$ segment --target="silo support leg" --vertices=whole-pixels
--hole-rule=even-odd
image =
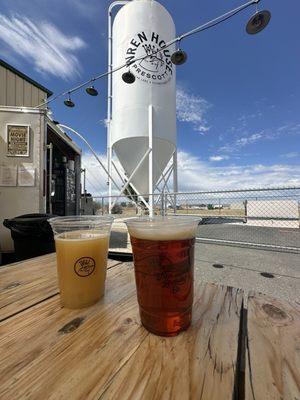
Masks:
[[[149,191],[148,189],[149,196],[148,201],[149,217],[153,217],[154,200],[154,196],[153,179],[153,150],[152,152],[153,146],[153,106],[149,104],[148,111],[148,127],[149,133],[148,131],[149,141],[149,149],[150,151],[148,160],[149,164]]]
[[[143,156],[137,165],[128,179],[126,183],[122,188],[119,194],[115,199],[112,205],[112,209],[118,200],[122,195],[127,188],[131,182],[134,176],[139,169],[142,164],[147,157],[152,153],[152,149],[148,149]]]
[[[174,196],[173,200],[174,209],[174,213],[176,213],[177,209],[177,195],[176,195],[178,191],[178,185],[177,166],[177,149],[173,154],[173,188]]]

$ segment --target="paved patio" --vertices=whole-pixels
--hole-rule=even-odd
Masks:
[[[300,253],[300,229],[299,228],[276,227],[278,228],[272,227],[250,226],[245,224],[225,223],[221,220],[217,221],[216,219],[211,223],[199,225],[198,232],[198,237],[210,239],[229,240],[247,243],[257,243],[263,245],[272,245],[297,248]]]
[[[197,243],[195,250],[195,268],[199,269],[201,278],[206,282],[212,282],[242,288],[246,291],[253,290],[267,294],[277,298],[285,299],[289,301],[297,301],[300,305],[300,254],[275,251],[271,250],[264,250],[233,246],[202,243]],[[273,278],[263,277],[260,273],[266,272],[273,275]],[[218,268],[213,265],[217,264]]]
[[[204,243],[200,240],[197,240],[195,251],[195,268],[199,269],[201,279],[206,282],[210,282],[227,285],[244,289],[247,292],[253,290],[267,294],[277,298],[300,302],[300,253],[285,252],[268,249],[261,249],[222,244]],[[127,255],[131,253],[130,245],[125,224],[114,224],[110,246],[110,250],[123,254],[127,253]],[[237,226],[215,225],[213,230],[221,229],[224,236],[226,232],[225,227],[227,228],[227,236],[223,237],[229,239],[232,228],[237,235]],[[283,243],[289,239],[286,231],[280,233],[273,232],[274,235],[278,235],[276,239],[281,239]],[[264,277],[260,273],[267,273],[274,277]],[[199,228],[202,234],[206,226],[201,225]],[[267,232],[263,232],[265,237],[268,237],[271,227]],[[261,239],[262,230],[256,239]],[[241,232],[240,239],[245,239]],[[294,238],[295,233],[292,232]]]

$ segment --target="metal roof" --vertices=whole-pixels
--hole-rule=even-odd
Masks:
[[[80,148],[61,128],[54,123],[52,119],[51,119],[47,116],[46,120],[47,122],[47,126],[55,133],[69,146],[78,154],[81,155],[82,152]]]
[[[23,73],[16,69],[12,66],[4,61],[5,60],[0,59],[0,65],[14,73],[41,90],[47,93],[47,97],[49,97],[54,93],[48,89],[34,80],[29,77]]]

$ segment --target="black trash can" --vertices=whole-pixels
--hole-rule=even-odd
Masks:
[[[26,214],[10,219],[4,219],[3,225],[11,230],[11,236],[14,242],[16,260],[19,261],[31,258],[50,253],[55,251],[55,246],[53,233],[50,225],[47,220],[56,216],[49,214]]]

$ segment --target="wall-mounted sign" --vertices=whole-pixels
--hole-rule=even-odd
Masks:
[[[22,166],[18,166],[18,186],[35,186],[35,168],[31,166],[21,165]]]
[[[30,141],[29,129],[29,125],[19,125],[7,124],[7,156],[18,157],[29,157]]]
[[[0,164],[0,186],[16,186],[17,184],[17,166],[15,165],[10,165]]]

